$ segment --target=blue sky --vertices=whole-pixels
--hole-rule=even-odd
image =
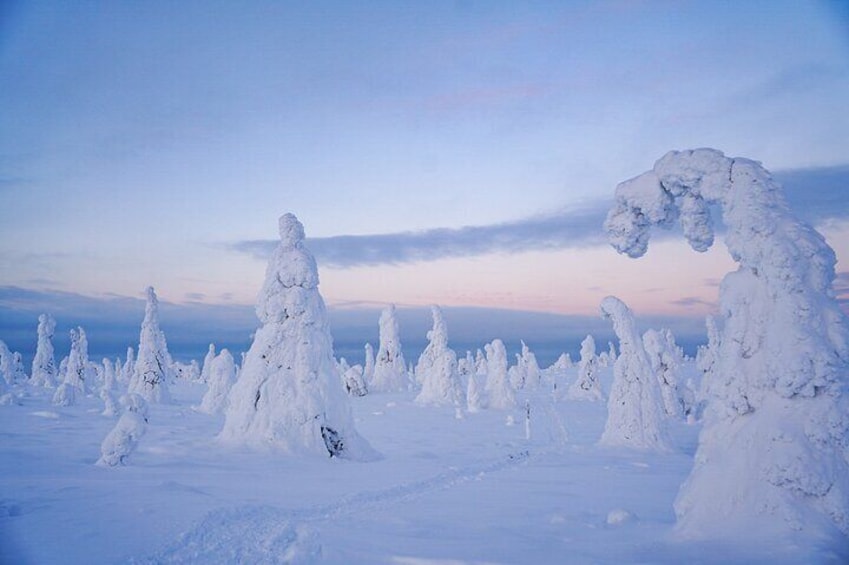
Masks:
[[[840,273],[849,271],[849,111],[849,13],[839,2],[367,2],[147,2],[143,3],[10,1],[0,7],[0,279],[3,320],[27,311],[26,291],[56,298],[74,295],[106,303],[115,296],[137,299],[151,283],[164,301],[197,309],[251,305],[263,278],[262,254],[282,212],[295,212],[303,222],[319,260],[324,298],[336,309],[375,308],[384,303],[506,309],[594,317],[602,296],[615,293],[640,315],[699,318],[713,309],[717,282],[733,265],[721,245],[698,257],[678,240],[659,241],[641,261],[622,258],[605,245],[599,226],[617,183],[648,169],[666,150],[705,146],[760,160],[784,180],[795,208],[822,230],[838,253]]]

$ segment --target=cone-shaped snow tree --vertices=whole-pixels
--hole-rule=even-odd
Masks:
[[[371,392],[394,392],[407,390],[410,384],[409,377],[401,347],[398,323],[394,304],[390,304],[382,311],[379,321],[379,347],[371,380],[367,382]]]
[[[458,374],[458,365],[456,353],[448,345],[448,338],[447,327],[440,308],[435,305],[431,307],[433,320],[433,327],[427,334],[429,342],[419,359],[415,370],[416,378],[422,385],[422,389],[416,398],[416,402],[421,404],[452,405],[463,408],[465,404],[465,392]]]
[[[487,375],[485,386],[486,398],[486,404],[489,408],[500,409],[513,409],[516,405],[515,395],[508,378],[508,366],[506,349],[501,339],[496,339],[485,346]]]
[[[577,369],[577,379],[570,387],[567,394],[570,399],[597,401],[604,399],[597,373],[597,365],[596,348],[594,339],[591,335],[587,335],[587,337],[582,341],[580,353],[580,358]]]
[[[33,359],[32,370],[30,380],[31,384],[38,386],[52,387],[56,385],[57,375],[57,370],[52,341],[56,324],[55,320],[49,314],[43,314],[39,316],[38,333],[38,337],[35,355]]]
[[[201,382],[208,383],[213,362],[216,357],[216,351],[214,343],[210,343],[208,347],[208,351],[204,358],[199,379]]]
[[[691,247],[702,252],[713,244],[714,232],[708,205],[719,206],[726,228],[725,242],[739,269],[725,276],[720,288],[720,331],[714,365],[707,373],[709,398],[694,466],[675,503],[679,532],[687,537],[733,537],[752,530],[774,537],[805,531],[835,535],[835,546],[846,547],[849,525],[849,402],[846,391],[849,378],[849,323],[839,307],[833,289],[836,257],[821,235],[790,212],[780,187],[759,163],[743,158],[729,158],[713,148],[669,153],[656,162],[652,170],[617,186],[615,205],[604,224],[614,248],[635,258],[646,253],[651,226],[668,226],[678,220]]]
[[[665,431],[663,420],[664,411],[657,380],[653,373],[639,334],[636,329],[632,312],[622,301],[615,297],[609,296],[602,300],[601,309],[603,315],[611,320],[620,343],[620,353],[614,364],[614,378],[608,401],[608,418],[600,441],[600,445],[632,447],[642,449],[669,450],[670,443]]]
[[[226,406],[228,394],[236,379],[236,365],[232,354],[225,348],[211,360],[205,360],[204,368],[207,372],[207,381],[208,388],[197,410],[210,414],[222,412]],[[214,350],[211,344],[210,351],[214,354]]]
[[[374,451],[355,429],[348,399],[335,365],[331,336],[324,303],[318,289],[319,279],[314,257],[304,245],[304,227],[293,214],[284,214],[279,221],[280,241],[269,261],[263,286],[258,297],[256,311],[261,325],[245,358],[238,380],[231,389],[224,426],[219,436],[221,442],[271,448],[285,452],[367,459],[374,456]]]
[[[62,376],[63,381],[56,390],[53,397],[53,403],[57,405],[68,406],[75,404],[77,393],[85,394],[87,385],[86,380],[88,360],[87,353],[87,342],[83,329],[79,327],[75,329],[71,329],[69,333],[71,345]]]
[[[172,378],[173,362],[167,348],[165,336],[160,327],[159,323],[158,300],[153,287],[147,287],[146,292],[147,298],[144,318],[141,326],[139,346],[132,377],[127,392],[138,394],[149,402],[158,403],[165,403],[170,402],[170,395],[168,389],[168,381]]]

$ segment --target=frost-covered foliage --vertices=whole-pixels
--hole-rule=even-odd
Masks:
[[[568,353],[562,353],[558,358],[549,368],[555,370],[564,371],[572,368],[573,364],[571,357]]]
[[[497,409],[513,409],[516,405],[515,394],[509,382],[507,356],[506,348],[500,339],[496,339],[485,346],[486,356],[487,377],[485,387],[487,407]]]
[[[199,381],[201,370],[196,361],[191,359],[189,363],[182,363],[178,361],[174,361],[172,368],[173,368],[173,374],[176,379],[182,379],[193,382]]]
[[[668,329],[658,330],[651,329],[643,334],[642,342],[652,369],[658,381],[664,408],[666,415],[675,418],[683,417],[684,407],[681,393],[679,390],[680,370],[684,360],[683,351],[676,344],[673,334]]]
[[[483,400],[480,388],[477,380],[477,376],[473,372],[468,374],[468,383],[466,389],[466,402],[467,400],[466,408],[469,413],[475,413],[480,411],[483,406]]]
[[[121,370],[118,380],[123,383],[127,383],[131,382],[133,376],[135,364],[135,355],[133,347],[129,346],[127,350],[126,358]]]
[[[37,347],[33,361],[30,383],[34,385],[39,386],[52,387],[56,385],[57,379],[57,372],[53,346],[52,341],[56,324],[55,320],[49,314],[43,314],[39,316]]]
[[[364,348],[365,350],[364,366],[362,372],[362,377],[364,380],[364,384],[374,381],[375,358],[374,349],[370,343],[366,343]]]
[[[207,383],[209,382],[210,372],[212,368],[212,364],[216,356],[216,349],[214,343],[209,343],[208,350],[204,358],[203,363],[199,377],[200,382]]]
[[[478,349],[476,353],[475,362],[475,374],[481,376],[487,375],[487,368],[486,357],[481,349]]]
[[[69,406],[76,403],[76,393],[85,394],[87,389],[86,378],[89,373],[88,368],[87,343],[84,331],[80,326],[76,329],[71,329],[69,333],[71,345],[69,354],[61,372],[62,382],[56,390],[53,397],[53,404],[61,406]]]
[[[449,405],[460,407],[465,405],[465,395],[458,372],[458,365],[456,353],[448,345],[448,338],[447,327],[440,308],[435,305],[431,307],[433,320],[433,328],[426,334],[429,342],[419,359],[415,369],[416,379],[423,386],[415,401],[420,404]]]
[[[14,385],[13,355],[6,344],[6,343],[0,340],[0,379],[3,380],[6,385]]]
[[[711,379],[710,377],[716,365],[720,344],[719,331],[716,324],[716,321],[712,315],[706,318],[706,325],[708,341],[707,345],[699,346],[697,353],[696,362],[698,369],[703,373],[703,383],[709,383]]]
[[[467,376],[474,373],[474,369],[475,365],[474,358],[471,353],[471,351],[467,351],[466,356],[458,360],[458,373],[461,379],[465,380]]]
[[[379,347],[372,378],[368,382],[369,390],[373,392],[395,392],[409,389],[409,376],[402,351],[399,333],[399,327],[395,312],[395,305],[391,304],[382,311],[379,321]]]
[[[269,260],[265,280],[257,301],[256,312],[262,325],[256,332],[236,383],[231,389],[224,425],[219,437],[223,443],[269,448],[292,454],[298,453],[359,459],[367,459],[375,455],[371,447],[356,431],[349,403],[335,365],[331,335],[324,302],[318,290],[319,279],[314,257],[304,245],[304,227],[293,214],[284,214],[279,221],[280,241]]]
[[[352,396],[356,396],[360,397],[368,394],[368,388],[364,376],[364,368],[359,365],[349,366],[343,357],[339,366],[342,382],[348,394]]]
[[[580,358],[577,369],[577,380],[573,382],[568,391],[567,395],[570,399],[597,401],[603,399],[603,394],[597,374],[597,362],[595,342],[591,335],[587,335],[587,337],[582,341],[580,353]]]
[[[114,366],[108,358],[104,358],[102,362],[103,366],[102,374],[103,374],[102,384],[100,392],[100,397],[104,403],[104,409],[101,414],[108,417],[117,415],[117,407],[115,397],[113,392],[116,379]]]
[[[686,536],[736,536],[757,522],[760,531],[776,537],[797,530],[820,532],[839,530],[843,536],[834,544],[846,546],[849,527],[849,401],[846,394],[849,371],[849,325],[834,296],[835,255],[821,235],[790,212],[780,187],[759,163],[743,158],[729,158],[712,148],[668,153],[649,172],[617,186],[615,207],[609,213],[605,226],[615,249],[636,258],[646,251],[652,225],[668,226],[677,220],[692,248],[704,252],[713,242],[714,232],[708,205],[720,206],[726,228],[726,246],[739,268],[725,277],[720,288],[721,329],[707,361],[703,353],[701,363],[708,369],[706,387],[709,397],[694,467],[675,503],[679,531]]]
[[[541,373],[535,355],[523,341],[521,341],[521,353],[516,355],[517,362],[515,366],[511,367],[508,372],[512,386],[516,389],[521,389],[526,388],[531,389],[535,389],[540,385],[541,377]]]
[[[144,318],[141,326],[138,353],[128,391],[139,395],[149,402],[156,403],[166,403],[171,401],[167,382],[173,378],[173,362],[168,350],[164,332],[160,329],[158,307],[158,301],[153,287],[147,287],[146,292],[147,298]]]
[[[620,353],[614,365],[614,377],[608,401],[608,418],[600,441],[601,445],[630,447],[643,449],[670,450],[670,443],[663,424],[663,406],[659,394],[659,387],[636,328],[632,311],[617,297],[607,296],[601,303],[602,314],[611,320],[620,343]]]
[[[210,414],[222,412],[226,408],[228,395],[236,379],[236,363],[231,353],[225,348],[208,363],[207,382],[208,388],[198,408],[199,411]]]
[[[107,435],[101,444],[101,456],[96,465],[112,467],[125,464],[127,458],[137,447],[139,441],[146,431],[148,419],[148,406],[144,398],[134,393],[129,393],[121,398],[121,404],[125,409],[115,426]]]

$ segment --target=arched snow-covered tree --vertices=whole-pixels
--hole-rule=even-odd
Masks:
[[[355,429],[348,398],[335,365],[331,335],[324,302],[318,290],[319,278],[315,259],[304,244],[304,227],[293,214],[284,214],[279,221],[280,241],[269,260],[264,283],[258,298],[256,312],[262,325],[256,332],[236,383],[231,390],[223,428],[219,436],[221,442],[268,448],[294,454],[298,453],[361,459],[374,458],[374,451]]]
[[[581,344],[580,357],[577,368],[577,380],[573,382],[568,391],[567,395],[570,399],[579,400],[588,400],[595,401],[604,399],[597,373],[597,362],[595,342],[593,336],[588,334]]]
[[[415,371],[417,381],[421,382],[422,388],[415,401],[420,404],[451,405],[462,408],[465,404],[465,394],[458,373],[458,365],[456,353],[448,345],[448,338],[447,327],[441,309],[435,305],[431,307],[433,322],[433,328],[426,334],[429,342],[419,359]]]
[[[38,337],[35,355],[33,359],[32,370],[30,380],[31,384],[37,386],[52,387],[56,385],[57,379],[57,370],[52,341],[56,324],[55,320],[49,314],[43,314],[39,316],[38,333]]]
[[[367,381],[370,392],[396,392],[406,390],[410,387],[409,376],[401,348],[398,323],[394,304],[390,304],[382,311],[379,321],[379,347],[371,380]]]
[[[715,149],[701,149],[667,153],[648,172],[617,186],[615,204],[605,223],[611,243],[620,252],[636,258],[646,253],[651,226],[668,226],[678,220],[691,247],[702,252],[713,244],[714,232],[708,207],[717,204],[727,229],[724,240],[739,269],[725,276],[720,288],[721,330],[707,389],[710,396],[693,468],[675,503],[679,533],[692,537],[730,537],[757,532],[775,538],[806,530],[816,537],[834,535],[834,547],[846,547],[849,530],[849,382],[849,325],[834,296],[835,254],[819,233],[796,217],[788,207],[780,187],[759,163],[743,158],[730,158]]]
[[[128,392],[138,394],[151,403],[170,403],[170,394],[168,388],[168,381],[172,379],[173,362],[168,350],[165,336],[160,328],[159,319],[158,300],[153,287],[147,287],[146,292],[147,298],[144,318],[141,326],[138,353],[134,367],[133,375],[128,388]]]
[[[652,371],[639,334],[636,329],[632,312],[622,301],[609,295],[601,302],[601,310],[604,316],[611,319],[620,344],[620,353],[614,365],[614,378],[608,401],[608,416],[604,431],[599,444],[607,446],[621,446],[645,449],[668,450],[670,445],[663,422],[663,406],[660,398],[658,382]]]

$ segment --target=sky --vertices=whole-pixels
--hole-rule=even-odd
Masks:
[[[251,312],[280,214],[294,212],[304,224],[319,265],[322,294],[329,305],[337,344],[376,339],[377,311],[390,301],[417,313],[409,324],[427,328],[427,304],[445,305],[449,324],[465,328],[462,338],[492,339],[495,326],[517,343],[521,332],[577,350],[576,336],[595,326],[600,300],[609,293],[624,299],[640,318],[701,332],[704,316],[715,310],[719,280],[735,267],[720,241],[708,253],[697,255],[678,237],[656,238],[644,259],[619,257],[605,242],[601,225],[618,183],[643,172],[668,150],[708,146],[760,161],[783,182],[795,211],[821,231],[837,252],[839,296],[849,297],[849,9],[842,2],[769,1],[453,2],[50,2],[10,0],[0,4],[0,336],[20,348],[32,347],[38,309],[61,311],[60,332],[85,321],[103,342],[117,343],[142,320],[144,287],[152,285],[171,310],[173,330],[194,333],[194,351],[210,341],[242,342],[256,324]],[[126,331],[106,331],[96,309],[112,313]],[[504,310],[511,323],[493,326],[490,314]]]

